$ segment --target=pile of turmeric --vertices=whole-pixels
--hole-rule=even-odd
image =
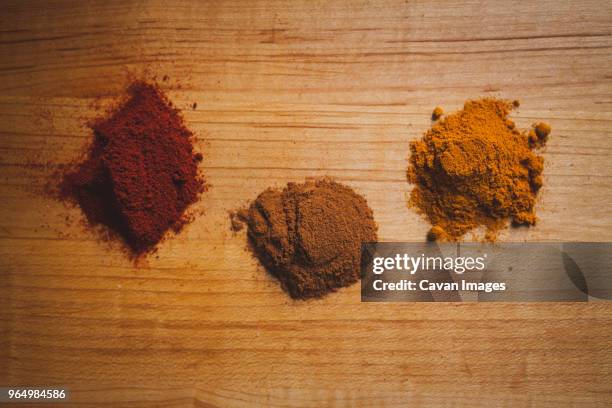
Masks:
[[[519,105],[517,100],[513,102],[491,98],[467,101],[462,110],[441,118],[424,135],[422,139],[412,142],[410,146],[411,153],[407,175],[409,182],[414,183],[409,202],[418,211],[426,216],[432,225],[428,235],[428,240],[459,241],[466,233],[484,226],[484,241],[495,241],[499,230],[507,226],[509,220],[514,225],[533,225],[537,222],[534,209],[537,193],[542,186],[543,158],[535,152],[545,144],[552,129],[547,123],[536,123],[530,131],[519,131],[513,121],[508,118],[511,110]]]

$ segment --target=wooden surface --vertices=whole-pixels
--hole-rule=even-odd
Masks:
[[[428,225],[404,204],[409,187],[404,178],[409,141],[426,131],[433,106],[455,111],[468,98],[490,95],[522,100],[514,117],[522,128],[539,119],[552,123],[553,135],[545,154],[545,183],[538,206],[539,223],[535,228],[504,232],[502,240],[547,240],[612,241],[612,67],[612,4],[605,1],[470,2],[374,1],[131,2],[103,1],[56,2],[2,1],[0,18],[0,385],[63,385],[72,389],[72,401],[81,405],[192,407],[450,406],[610,406],[612,402],[612,304],[361,304],[358,284],[322,300],[292,302],[245,250],[245,234],[231,234],[226,212],[247,202],[268,186],[320,175],[331,175],[366,195],[379,223],[381,240],[422,241]],[[81,226],[82,214],[40,194],[45,178],[79,155],[92,139],[84,123],[98,113],[91,104],[104,104],[121,95],[130,75],[170,76],[163,84],[200,140],[197,147],[206,155],[202,167],[212,188],[192,210],[203,213],[184,232],[166,240],[147,262],[136,268],[117,248]]]

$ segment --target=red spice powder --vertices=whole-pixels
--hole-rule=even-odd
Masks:
[[[202,154],[194,152],[192,143],[193,135],[184,125],[182,117],[156,85],[138,81],[128,87],[129,97],[125,103],[107,117],[95,121],[91,126],[94,133],[94,140],[86,160],[73,171],[64,175],[60,188],[62,197],[79,204],[90,224],[106,226],[118,233],[136,256],[151,251],[170,227],[178,232],[187,220],[184,215],[186,208],[197,200],[198,196],[204,189],[204,182],[198,174],[197,163],[202,160]]]

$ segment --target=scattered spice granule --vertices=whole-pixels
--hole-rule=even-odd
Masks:
[[[433,121],[437,121],[444,113],[443,109],[441,107],[437,106],[438,107],[435,107],[432,113],[432,119]]]

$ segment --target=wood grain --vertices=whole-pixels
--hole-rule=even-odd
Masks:
[[[322,174],[333,176],[364,194],[375,212],[382,240],[422,241],[428,224],[405,206],[407,143],[427,130],[432,107],[439,105],[452,112],[468,98],[489,95],[522,100],[514,117],[522,128],[539,119],[552,123],[553,135],[545,154],[545,183],[538,206],[539,224],[534,228],[504,232],[502,240],[545,240],[612,241],[612,164],[612,4],[604,1],[473,2],[419,1],[312,1],[162,2],[105,0],[101,1],[3,1],[0,10],[0,363],[0,385],[65,385],[72,389],[72,401],[79,406],[243,407],[396,406],[610,406],[612,402],[612,305],[605,303],[573,304],[360,304],[357,285],[317,301],[292,302],[245,250],[245,236],[230,234],[227,211],[245,203],[267,187]],[[48,176],[79,156],[92,138],[84,123],[99,113],[91,104],[106,104],[120,96],[130,76],[170,76],[163,85],[200,140],[197,147],[206,155],[202,166],[211,187],[192,211],[202,213],[181,235],[168,238],[145,264],[137,268],[115,247],[81,226],[82,214],[39,193]]]

